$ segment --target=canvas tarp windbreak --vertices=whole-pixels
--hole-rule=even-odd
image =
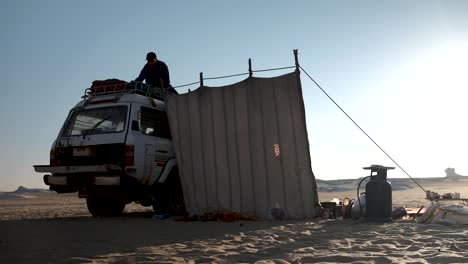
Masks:
[[[238,83],[221,87],[201,87],[194,91],[179,95],[171,95],[166,98],[168,115],[182,184],[187,211],[192,215],[197,215],[218,210],[241,213],[243,215],[266,219],[270,208],[281,207],[289,219],[294,219],[315,217],[318,213],[318,197],[315,179],[311,165],[301,84],[298,71],[273,78],[262,78],[250,77]]]

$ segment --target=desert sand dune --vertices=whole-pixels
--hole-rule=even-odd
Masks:
[[[49,192],[26,194],[30,198],[0,199],[0,263],[204,263],[208,262],[225,263],[468,263],[468,226],[450,226],[419,224],[409,220],[401,220],[385,224],[359,223],[348,220],[333,220],[258,222],[177,222],[172,219],[159,220],[153,219],[151,209],[132,204],[126,207],[124,216],[120,218],[94,218],[87,212],[85,200],[77,198],[75,194],[59,195]],[[394,204],[411,206],[428,205],[421,190],[413,189],[393,192]],[[424,184],[428,189],[441,192],[457,191],[468,197],[467,182],[436,182]],[[322,201],[336,197],[355,197],[355,190],[335,193],[319,193]]]

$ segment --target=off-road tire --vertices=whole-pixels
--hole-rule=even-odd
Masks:
[[[98,189],[94,191],[89,193],[87,199],[86,198],[87,207],[90,213],[95,217],[116,217],[121,215],[124,209],[125,205],[125,201],[118,194],[114,193],[105,192],[101,193],[98,193]]]

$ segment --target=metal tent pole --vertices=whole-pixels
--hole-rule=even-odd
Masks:
[[[298,49],[294,49],[293,51],[295,60],[296,72],[299,72],[299,68],[298,55]]]

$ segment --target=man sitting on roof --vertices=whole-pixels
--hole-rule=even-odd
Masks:
[[[164,62],[157,60],[157,55],[153,52],[149,52],[146,56],[147,62],[141,71],[139,75],[135,80],[137,82],[141,82],[146,79],[146,84],[156,87],[162,88],[166,89],[169,93],[173,93],[177,94],[177,92],[170,84],[169,71],[167,66]]]

